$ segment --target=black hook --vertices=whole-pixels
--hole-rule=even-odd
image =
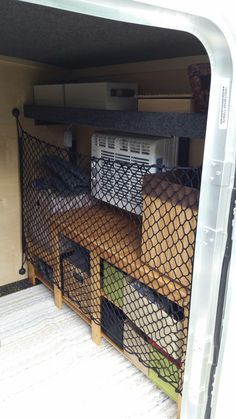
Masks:
[[[17,120],[19,118],[20,112],[18,108],[13,108],[12,110],[12,114]]]

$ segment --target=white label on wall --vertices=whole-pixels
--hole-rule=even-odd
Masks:
[[[220,105],[219,124],[219,129],[227,129],[228,120],[229,102],[230,82],[230,80],[228,79],[223,79],[221,85],[221,90]]]

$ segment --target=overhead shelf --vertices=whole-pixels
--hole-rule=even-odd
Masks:
[[[117,131],[156,136],[173,136],[195,138],[205,138],[207,114],[191,113],[157,112],[114,111],[112,110],[88,109],[61,107],[54,107],[31,105],[24,105],[24,116],[45,123],[52,123],[75,124],[85,126],[90,126],[98,128],[104,128]]]

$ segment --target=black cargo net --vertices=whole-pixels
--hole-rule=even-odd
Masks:
[[[153,381],[158,384],[163,383],[172,390],[181,393],[185,358],[190,299],[200,182],[200,170],[191,168],[175,168],[169,170],[159,165],[130,164],[108,158],[98,159],[72,154],[68,150],[50,145],[28,134],[19,126],[21,145],[23,176],[22,180],[24,233],[26,245],[26,259],[34,265],[38,276],[47,284],[61,289],[64,299],[72,301],[88,321],[96,323],[103,333],[136,365]]]

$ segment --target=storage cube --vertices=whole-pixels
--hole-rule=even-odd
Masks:
[[[152,382],[153,382],[167,394],[171,398],[176,401],[178,396],[176,389],[178,390],[181,379],[182,370],[175,365],[166,358],[163,354],[158,351],[151,345],[149,345],[149,364],[150,368],[148,370],[148,376]]]
[[[65,84],[65,105],[69,107],[92,108],[97,109],[120,110],[137,110],[137,100],[135,96],[137,93],[137,84],[131,83],[120,83],[98,82],[96,83],[79,83]]]
[[[148,175],[144,177],[143,196],[143,211],[142,234],[142,253],[141,258],[144,263],[157,270],[168,278],[180,281],[185,287],[191,284],[196,229],[197,225],[197,208],[199,196],[199,191],[193,188],[173,183],[167,180],[163,180],[159,175]]]
[[[105,299],[102,299],[101,308],[101,321],[102,329],[109,338],[117,344],[121,348],[123,348],[123,339],[124,323],[125,317],[123,312],[113,304]]]
[[[46,85],[35,85],[34,88],[34,102],[36,105],[53,106],[61,106],[61,107],[65,106],[64,93],[64,85],[62,84],[50,84]]]
[[[90,251],[83,247],[78,244],[74,243],[73,252],[73,254],[68,258],[68,262],[69,262],[76,268],[81,271],[83,275],[89,276],[90,274]]]
[[[178,396],[178,394],[173,386],[159,377],[157,373],[154,370],[150,369],[149,369],[148,374],[149,379],[160,389],[164,391],[171,399],[177,402]]]
[[[105,295],[121,308],[122,308],[123,304],[123,295],[124,283],[126,275],[121,271],[113,266],[104,261],[102,262],[103,282],[103,290]]]
[[[146,375],[148,375],[148,369],[147,364],[148,366],[150,356],[149,354],[150,350],[150,346],[141,334],[130,321],[126,320],[124,324],[124,337],[123,335],[124,352],[127,358],[140,370]]]
[[[39,258],[37,258],[34,264],[37,271],[40,274],[50,283],[52,284],[54,283],[53,268],[41,259]]]
[[[91,312],[92,301],[91,300],[91,284],[90,269],[89,254],[87,250],[82,248],[84,251],[84,255],[82,251],[76,252],[71,256],[63,260],[63,289],[65,294],[73,301],[77,303],[82,311],[89,315]]]
[[[124,288],[123,311],[128,318],[149,337],[160,346],[163,350],[165,352],[175,359],[179,359],[182,355],[182,349],[184,337],[183,328],[183,310],[175,304],[170,302],[167,298],[160,296],[147,287],[137,281],[128,281]]]

